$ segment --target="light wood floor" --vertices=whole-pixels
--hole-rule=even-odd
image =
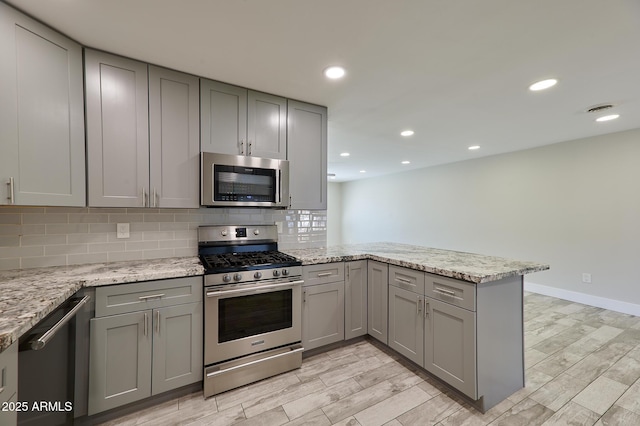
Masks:
[[[365,340],[305,359],[300,369],[206,399],[198,392],[118,419],[109,423],[113,425],[313,425],[451,425],[640,425],[640,318],[527,292],[525,296],[525,340],[526,386],[486,413],[478,412],[427,375],[414,369],[411,364]]]

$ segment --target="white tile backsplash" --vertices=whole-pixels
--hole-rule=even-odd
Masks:
[[[131,260],[197,255],[197,228],[201,225],[246,225],[282,223],[279,241],[279,249],[306,248],[317,248],[326,246],[327,237],[326,222],[326,211],[253,209],[177,209],[26,207],[0,206],[0,270]],[[116,223],[129,223],[131,232],[129,239],[116,239]]]

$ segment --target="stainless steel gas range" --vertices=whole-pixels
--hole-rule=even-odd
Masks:
[[[205,397],[300,367],[302,361],[301,328],[301,301],[302,269],[300,261],[277,250],[277,229],[275,225],[254,226],[202,226],[198,230],[199,257],[205,269],[204,286],[205,301],[204,314],[204,391]]]

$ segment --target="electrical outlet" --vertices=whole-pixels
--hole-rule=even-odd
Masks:
[[[116,238],[120,239],[125,238],[129,238],[130,236],[130,224],[128,223],[117,223],[117,233]]]
[[[589,273],[583,273],[582,276],[582,282],[585,283],[591,283],[592,281],[591,274]]]

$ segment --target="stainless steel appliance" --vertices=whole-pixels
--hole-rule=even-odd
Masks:
[[[199,251],[200,260],[205,268],[204,287],[205,297],[204,318],[204,393],[206,397],[252,382],[300,367],[302,360],[301,329],[301,301],[302,269],[300,261],[277,250],[277,227],[272,225],[262,226],[203,226],[198,229]]]
[[[289,162],[285,160],[258,158],[250,156],[241,156],[201,152],[201,205],[215,207],[251,207],[286,208],[289,204]]]

